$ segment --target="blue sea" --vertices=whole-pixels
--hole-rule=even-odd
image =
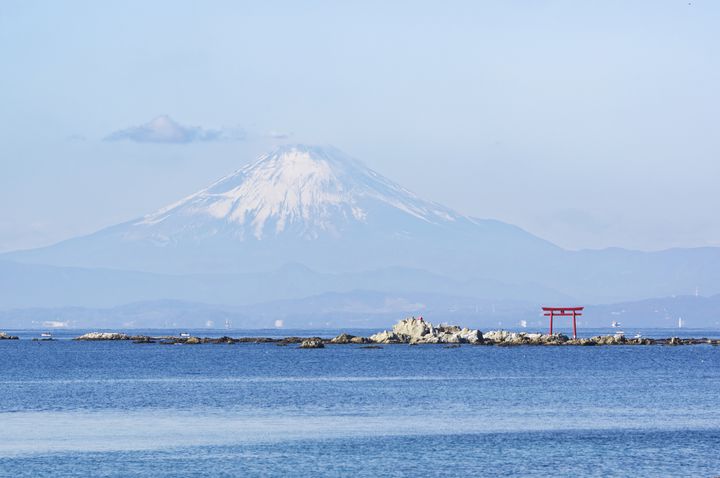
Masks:
[[[51,342],[30,341],[38,331],[19,331],[22,341],[0,341],[0,477],[87,476],[116,477],[344,476],[691,477],[720,477],[720,346],[509,347],[464,346],[460,347],[387,345],[378,350],[343,344],[310,351],[276,344],[194,345],[133,344],[129,342],[75,342],[68,339],[85,331],[63,331]],[[720,336],[720,331],[645,331],[645,336]],[[282,335],[335,335],[337,331],[284,331]],[[278,335],[278,331],[231,331],[231,336]],[[194,331],[203,336],[221,335],[227,332]]]

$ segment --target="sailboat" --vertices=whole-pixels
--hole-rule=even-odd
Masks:
[[[620,326],[620,322],[616,321],[612,321],[611,326],[614,328],[619,328]]]

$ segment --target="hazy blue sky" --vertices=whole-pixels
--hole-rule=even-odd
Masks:
[[[282,141],[332,144],[421,195],[471,215],[505,220],[569,248],[619,246],[644,249],[720,244],[719,198],[720,162],[720,1],[622,1],[370,2],[259,1],[255,3],[199,1],[36,2],[3,0],[0,4],[0,250],[42,245],[136,217],[188,194],[251,160],[255,155]],[[131,129],[165,113],[181,124],[199,129],[172,132],[174,142],[148,142],[147,130]]]

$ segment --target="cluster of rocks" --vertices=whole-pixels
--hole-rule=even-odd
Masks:
[[[0,340],[18,340],[18,338],[19,337],[10,335],[4,332],[0,332]]]
[[[675,337],[664,339],[638,338],[627,338],[622,335],[613,335],[574,339],[562,334],[550,334],[515,332],[501,330],[489,331],[483,334],[480,330],[464,328],[455,325],[435,324],[411,317],[401,320],[393,326],[392,330],[383,331],[368,337],[357,336],[343,333],[332,339],[317,337],[290,337],[280,338],[258,337],[247,337],[235,338],[226,336],[215,338],[188,336],[163,336],[157,337],[111,332],[90,332],[74,339],[79,341],[118,340],[128,340],[138,344],[185,344],[189,345],[204,344],[271,343],[281,346],[296,345],[304,349],[323,348],[327,345],[355,344],[368,348],[381,348],[378,344],[443,344],[447,347],[458,347],[462,344],[506,346],[535,345],[559,346],[634,345],[680,345],[703,344],[720,345],[720,340],[687,338],[683,339]],[[0,339],[18,339],[0,331]]]

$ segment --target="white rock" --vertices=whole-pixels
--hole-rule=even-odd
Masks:
[[[74,340],[129,340],[130,336],[126,334],[122,333],[108,332],[91,332],[78,337]]]
[[[436,326],[429,322],[423,320],[412,318],[406,318],[393,325],[393,332],[387,331],[381,332],[370,337],[370,340],[377,343],[390,343],[397,342],[415,344],[450,343],[482,343],[483,339],[483,334],[478,330],[473,330],[452,325],[447,325],[443,324]]]
[[[391,343],[399,341],[397,337],[393,332],[388,331],[384,331],[373,335],[368,338],[373,342],[378,343]]]

